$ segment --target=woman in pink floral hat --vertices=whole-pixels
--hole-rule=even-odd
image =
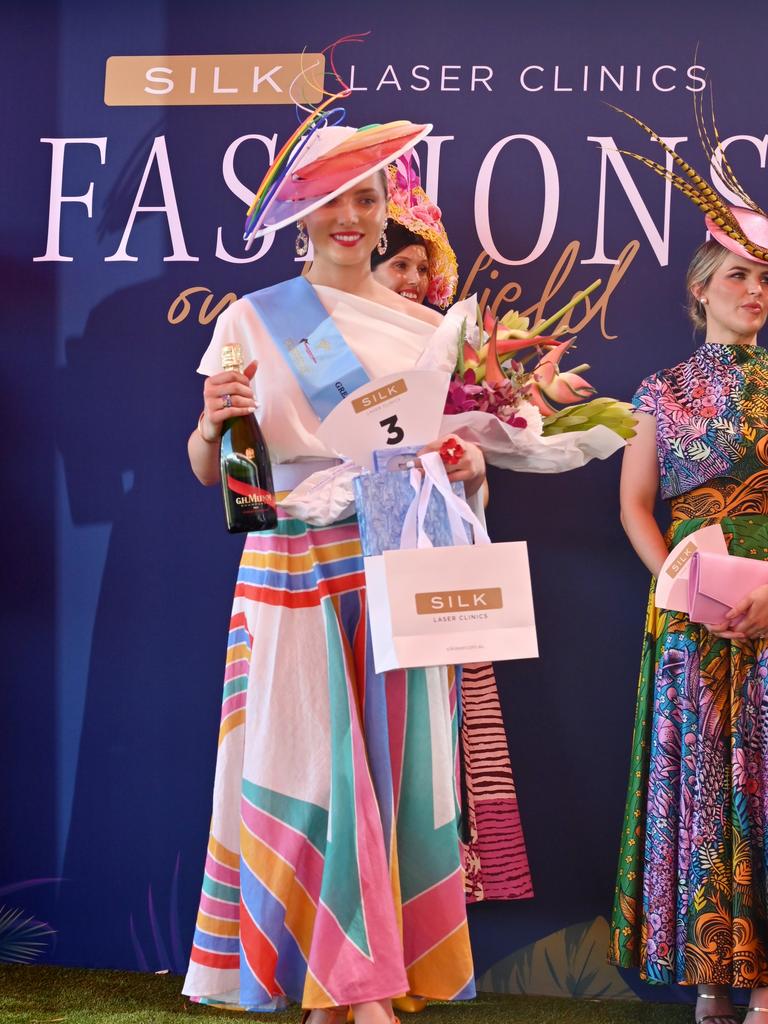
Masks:
[[[391,290],[420,303],[426,299],[430,304],[445,309],[450,305],[456,292],[458,277],[457,261],[441,219],[441,211],[429,198],[420,185],[413,154],[409,153],[388,167],[389,195],[387,210],[386,245],[373,251],[371,261],[374,277]]]
[[[462,704],[461,731],[465,890],[467,902],[531,897],[533,890],[493,665],[484,663],[463,666],[461,686]],[[441,212],[421,187],[413,163],[413,153],[408,153],[387,168],[389,187],[386,234],[387,246],[383,254],[374,248],[371,259],[374,277],[391,290],[412,301],[446,308],[454,298],[458,281],[457,261],[443,224]],[[412,1012],[422,1008],[427,1001],[411,998],[395,1001],[396,1008]]]

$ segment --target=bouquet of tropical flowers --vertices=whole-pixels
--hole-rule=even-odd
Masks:
[[[580,466],[593,457],[605,458],[635,434],[631,405],[609,397],[595,397],[595,390],[582,375],[590,366],[584,363],[567,370],[561,369],[561,360],[574,347],[575,337],[561,339],[553,335],[559,321],[601,284],[598,279],[554,315],[532,327],[528,319],[512,310],[499,320],[477,312],[477,324],[462,320],[457,345],[457,357],[446,400],[444,425],[481,445],[489,462],[508,468],[552,473]]]

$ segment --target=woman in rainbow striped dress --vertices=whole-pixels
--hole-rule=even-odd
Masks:
[[[359,1024],[386,1024],[392,1018],[391,999],[408,991],[436,999],[472,998],[474,988],[458,837],[456,786],[456,694],[447,668],[375,673],[366,632],[364,576],[358,528],[340,481],[345,472],[315,435],[319,418],[271,326],[282,316],[307,315],[301,343],[310,353],[317,316],[323,323],[323,344],[339,344],[342,358],[359,363],[370,379],[424,363],[451,369],[457,325],[377,284],[370,272],[370,252],[381,240],[386,214],[386,178],[381,168],[429,132],[429,127],[399,122],[362,130],[327,126],[314,131],[262,208],[261,233],[298,221],[297,252],[306,251],[307,232],[315,254],[307,276],[242,298],[222,313],[199,370],[206,375],[204,411],[188,445],[192,469],[204,484],[218,483],[218,436],[224,420],[256,409],[275,465],[276,490],[289,490],[314,473],[297,491],[306,501],[282,506],[277,530],[248,535],[237,580],[230,630],[209,845],[196,932],[184,992],[195,1000],[254,1010],[278,1009],[294,1001],[311,1012],[312,1024],[341,1020],[350,1005]],[[472,493],[482,486],[485,470],[481,450],[465,443],[465,454],[450,474]],[[244,373],[220,372],[219,350],[233,341],[241,345],[248,364]],[[284,510],[309,509],[301,519]]]

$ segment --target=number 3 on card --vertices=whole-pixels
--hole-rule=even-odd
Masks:
[[[412,369],[373,379],[347,396],[329,413],[316,430],[316,435],[329,450],[365,468],[374,469],[372,454],[374,450],[402,445],[421,446],[440,435],[444,404],[450,380],[450,371]]]
[[[404,432],[397,422],[398,418],[397,415],[393,415],[380,421],[380,426],[387,428],[387,436],[386,445],[399,445],[403,440],[405,436]]]

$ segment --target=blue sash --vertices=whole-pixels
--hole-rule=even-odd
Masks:
[[[310,283],[304,277],[298,277],[245,296],[255,308],[279,350],[286,360],[304,394],[318,417],[322,420],[350,393],[367,383],[370,378],[326,311]]]

